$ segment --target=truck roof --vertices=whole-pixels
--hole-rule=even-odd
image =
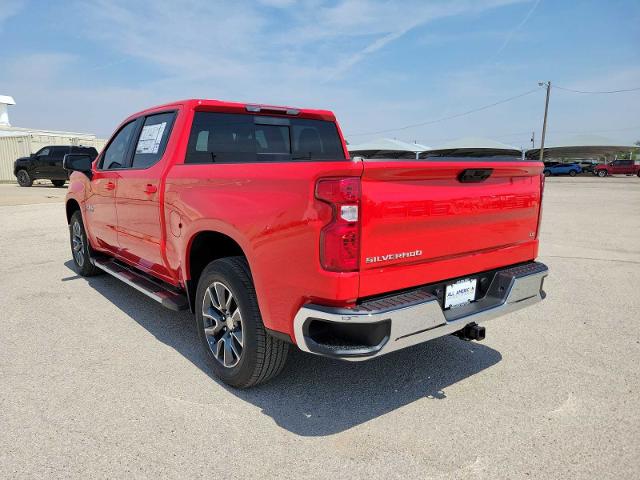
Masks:
[[[335,121],[335,115],[330,110],[310,109],[285,106],[278,106],[255,103],[246,103],[234,102],[212,99],[203,99],[191,98],[172,102],[148,108],[133,114],[128,117],[125,122],[132,118],[162,110],[166,110],[172,107],[182,106],[192,110],[212,111],[228,113],[262,114],[273,115],[292,116],[330,121]]]

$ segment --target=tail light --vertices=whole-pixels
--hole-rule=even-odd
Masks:
[[[332,206],[332,220],[321,230],[320,241],[320,261],[323,268],[330,271],[341,272],[357,271],[359,267],[360,239],[359,211],[361,194],[359,177],[345,177],[341,178],[328,178],[317,180],[315,194],[316,198]]]
[[[540,198],[539,205],[538,218],[536,232],[536,239],[539,237],[540,233],[540,228],[542,216],[542,210],[543,196],[545,184],[545,178],[544,174],[540,174]]]

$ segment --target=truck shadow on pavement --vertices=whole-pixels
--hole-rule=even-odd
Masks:
[[[193,317],[190,313],[169,311],[118,280],[107,275],[86,279],[91,286],[161,342],[173,348],[224,388],[240,399],[257,406],[279,426],[300,436],[323,436],[342,432],[423,398],[435,401],[446,399],[446,388],[498,363],[502,358],[499,352],[482,344],[464,342],[450,335],[366,362],[344,362],[306,354],[292,346],[284,371],[269,383],[247,390],[232,389],[221,383],[211,372],[197,334]],[[73,272],[72,261],[64,263]]]

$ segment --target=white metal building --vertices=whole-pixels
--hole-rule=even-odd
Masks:
[[[8,107],[16,104],[12,97],[0,95],[0,182],[15,181],[13,166],[15,159],[35,153],[44,146],[53,145],[77,145],[94,147],[99,151],[104,147],[105,140],[96,138],[93,134],[47,130],[32,129],[15,127],[10,125]]]

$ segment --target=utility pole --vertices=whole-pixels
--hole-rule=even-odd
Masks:
[[[534,149],[535,147],[535,131],[532,131],[531,140],[530,138],[531,144],[531,148]]]
[[[551,82],[547,80],[546,85],[546,98],[544,115],[543,126],[542,134],[541,139],[540,153],[539,160],[543,162],[544,154],[544,146],[546,133],[547,121],[548,110],[551,87]],[[539,86],[545,85],[545,83],[540,81]]]

